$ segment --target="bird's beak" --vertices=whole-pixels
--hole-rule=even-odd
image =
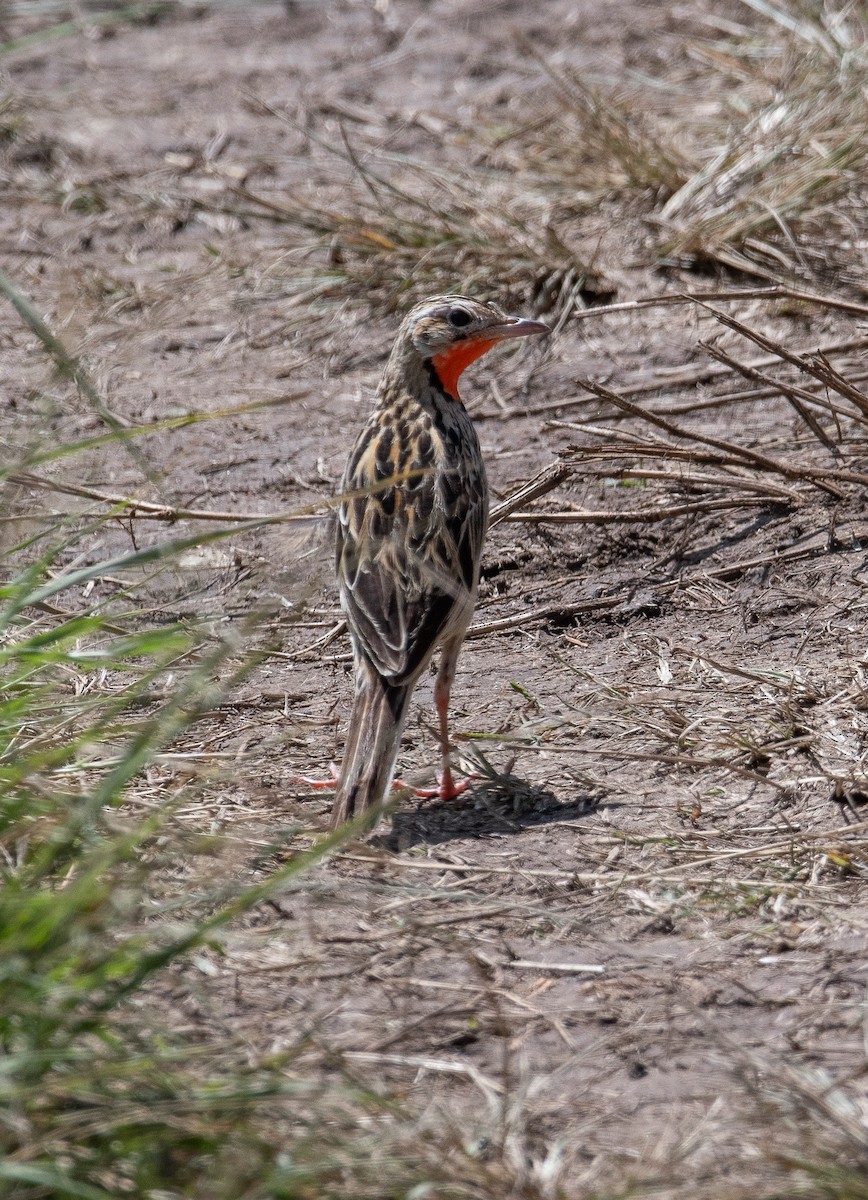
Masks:
[[[497,340],[541,334],[552,332],[545,323],[529,319],[509,316],[505,319],[503,323],[492,326],[482,331],[480,336]]]

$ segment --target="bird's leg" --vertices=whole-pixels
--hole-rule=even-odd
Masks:
[[[444,647],[440,666],[435,685],[434,694],[439,723],[439,739],[443,766],[438,789],[430,794],[438,796],[441,801],[451,800],[462,794],[469,787],[469,781],[465,780],[458,784],[454,782],[450,762],[450,747],[448,720],[448,713],[452,684],[454,677],[461,640],[456,645]]]
[[[435,701],[439,722],[440,747],[443,767],[439,782],[439,799],[444,800],[453,799],[467,788],[467,781],[456,787],[452,774],[450,760],[450,748],[448,721],[448,709],[451,691],[451,678],[445,677],[441,668],[435,687]]]
[[[452,684],[461,647],[461,638],[456,643],[444,646],[434,690],[434,695],[439,727],[439,743],[442,760],[442,769],[436,788],[417,788],[398,777],[392,780],[392,789],[409,789],[419,800],[437,798],[443,801],[453,800],[469,788],[469,780],[455,781],[451,770],[448,713]],[[294,780],[318,789],[334,789],[338,784],[340,773],[336,763],[330,763],[331,779],[316,779],[298,775]]]

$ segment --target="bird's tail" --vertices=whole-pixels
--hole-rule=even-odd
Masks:
[[[379,809],[387,799],[393,777],[400,739],[412,690],[412,685],[388,683],[372,670],[363,666],[357,678],[356,694],[351,714],[348,737],[332,815],[332,828],[369,809]]]

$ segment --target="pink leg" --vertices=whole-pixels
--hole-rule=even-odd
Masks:
[[[435,703],[438,715],[440,747],[443,765],[438,788],[430,789],[410,788],[419,799],[439,798],[442,802],[454,799],[469,788],[469,779],[456,783],[453,776],[449,759],[450,749],[448,722],[448,711],[452,685],[461,644],[460,640],[457,644],[443,647],[440,666],[435,685]],[[332,778],[328,780],[313,779],[303,776],[296,777],[296,782],[301,782],[318,789],[335,788],[340,774],[337,764],[330,763]],[[392,788],[408,788],[409,786],[398,777],[392,780]]]
[[[442,800],[449,800],[454,798],[467,788],[466,782],[461,788],[456,788],[451,771],[450,758],[450,747],[448,723],[448,711],[451,689],[451,678],[447,677],[442,666],[435,685],[435,701],[439,722],[439,732],[440,748],[443,766],[439,782],[438,796]]]
[[[454,799],[468,789],[469,783],[466,779],[457,785],[454,781],[450,763],[450,746],[448,720],[448,710],[460,643],[454,648],[444,647],[442,659],[435,686],[435,701],[439,722],[439,738],[443,767],[437,791],[431,793],[436,795],[443,801]]]

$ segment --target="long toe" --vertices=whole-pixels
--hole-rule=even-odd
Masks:
[[[302,783],[316,789],[326,790],[336,788],[339,776],[339,768],[336,763],[330,762],[329,767],[331,774],[330,779],[321,779],[313,778],[302,775],[292,777],[292,782],[297,783]]]
[[[458,782],[454,780],[451,770],[447,768],[440,777],[439,787],[435,793],[441,801],[448,801],[456,798],[466,792],[474,779],[479,778],[475,774],[467,777]]]

